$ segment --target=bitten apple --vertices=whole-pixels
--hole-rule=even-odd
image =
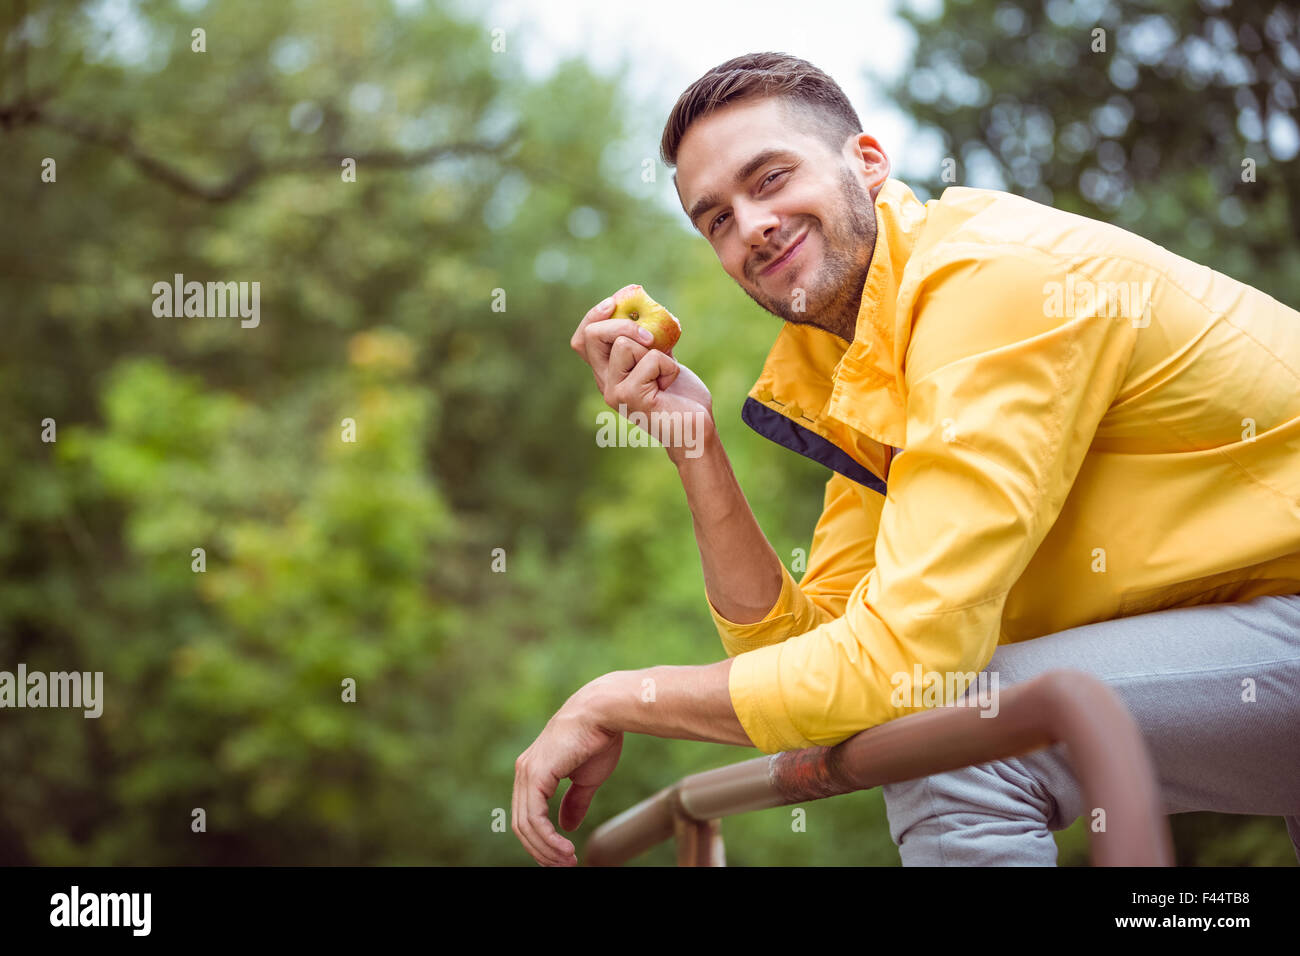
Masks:
[[[670,351],[679,339],[681,332],[680,322],[665,308],[650,297],[641,286],[637,285],[616,297],[614,311],[611,317],[630,319],[651,332],[654,337],[651,347],[665,352]]]

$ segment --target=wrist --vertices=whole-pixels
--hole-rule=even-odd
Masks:
[[[618,714],[620,701],[635,690],[632,685],[636,674],[626,671],[616,671],[601,676],[589,682],[576,692],[570,702],[583,719],[595,728],[611,733],[620,731]]]
[[[683,429],[681,435],[681,441],[666,447],[668,454],[674,465],[680,470],[714,456],[721,450],[721,445],[711,413],[700,412],[694,414]]]

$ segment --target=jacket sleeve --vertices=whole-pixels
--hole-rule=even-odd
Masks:
[[[874,550],[884,496],[835,472],[826,484],[823,510],[813,534],[806,571],[798,584],[783,562],[781,591],[774,606],[762,620],[748,624],[738,624],[725,619],[709,602],[709,608],[728,657],[783,641],[842,615],[850,592],[874,565]]]
[[[862,730],[945,701],[919,700],[910,687],[916,664],[924,675],[975,674],[987,665],[998,642],[1005,597],[1054,523],[1101,419],[1123,383],[1135,336],[1131,322],[1103,315],[1052,318],[1044,304],[1044,275],[1061,274],[1042,263],[1029,269],[1022,253],[948,264],[916,294],[907,358],[905,447],[892,462],[873,566],[851,593],[843,616],[778,644],[738,654],[730,671],[729,690],[738,717],[756,746],[765,753],[837,743]]]

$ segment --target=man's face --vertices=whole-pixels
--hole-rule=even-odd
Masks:
[[[677,169],[678,196],[697,230],[710,242],[724,269],[759,306],[789,322],[816,325],[851,341],[876,235],[874,196],[888,174],[888,161],[874,140],[865,134],[848,138],[839,153],[797,122],[798,104],[771,97],[734,103],[692,124],[679,147]]]

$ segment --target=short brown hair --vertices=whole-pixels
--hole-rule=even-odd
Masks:
[[[825,73],[805,60],[784,53],[764,52],[738,56],[711,69],[684,91],[670,113],[661,138],[661,156],[667,166],[675,167],[682,138],[692,123],[729,103],[752,97],[779,96],[792,105],[804,105],[808,110],[795,113],[806,129],[823,140],[836,153],[850,135],[862,132],[862,123],[841,87]]]

